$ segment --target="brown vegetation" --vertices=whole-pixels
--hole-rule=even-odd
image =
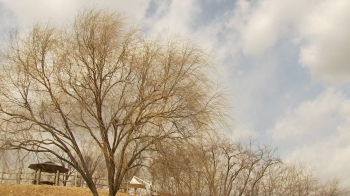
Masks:
[[[92,196],[92,195],[91,191],[87,188],[69,187],[58,186],[38,185],[18,185],[4,184],[0,184],[0,195],[3,196]],[[108,190],[99,190],[98,188],[98,192],[100,196],[108,196]],[[128,194],[124,193],[118,193],[117,196],[128,196]]]

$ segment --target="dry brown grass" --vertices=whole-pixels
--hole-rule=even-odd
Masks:
[[[0,184],[0,195],[3,196],[93,196],[88,188],[70,187],[57,186],[41,185],[31,185],[27,184],[27,185],[22,184],[20,185]],[[106,190],[98,190],[100,196],[108,196],[108,191]],[[124,193],[118,193],[117,196],[128,196],[128,194]]]

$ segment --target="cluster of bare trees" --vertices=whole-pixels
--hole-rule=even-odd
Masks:
[[[8,46],[1,54],[0,79],[0,151],[17,150],[20,155],[33,153],[37,158],[54,160],[80,173],[94,196],[98,195],[93,177],[108,178],[109,196],[115,196],[122,182],[143,168],[156,185],[168,195],[194,196],[205,195],[215,196],[244,195],[331,195],[342,195],[337,185],[321,188],[316,186],[313,178],[299,168],[288,166],[282,163],[268,147],[261,148],[220,139],[214,130],[225,120],[224,112],[225,100],[221,93],[217,91],[209,76],[211,71],[206,54],[194,44],[187,40],[176,37],[167,41],[157,40],[148,40],[141,37],[137,29],[128,27],[119,15],[105,11],[84,11],[76,17],[74,24],[60,28],[47,25],[36,25],[28,31],[11,36]]]
[[[347,190],[340,187],[336,180],[325,184],[320,183],[309,168],[303,165],[283,163],[269,147],[262,147],[256,146],[251,143],[245,145],[227,140],[219,139],[213,139],[211,136],[210,140],[196,140],[178,141],[177,145],[171,144],[164,146],[163,152],[157,154],[150,167],[150,172],[154,182],[163,190],[165,195],[180,196],[202,196],[202,195],[215,196],[312,196],[320,195],[327,196],[344,196],[350,194]]]

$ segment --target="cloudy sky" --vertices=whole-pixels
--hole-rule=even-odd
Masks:
[[[111,0],[0,0],[0,40],[11,32],[28,27],[38,22],[47,22],[62,25],[71,23],[78,11],[87,8],[105,8],[118,12],[127,17],[129,23],[139,25],[147,36],[169,36],[173,34],[181,34],[196,40],[211,56],[220,76],[216,79],[229,94],[234,128],[233,139],[253,137],[263,144],[267,144],[277,148],[282,158],[288,161],[297,159],[312,165],[322,179],[338,177],[344,184],[350,186],[350,37],[350,0],[174,0],[135,0],[131,1]],[[0,47],[4,47],[1,40]]]

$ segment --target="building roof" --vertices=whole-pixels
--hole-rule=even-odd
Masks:
[[[66,168],[60,165],[56,164],[52,162],[43,162],[45,163],[30,164],[28,168],[35,170],[39,170],[39,168],[42,172],[55,173],[58,171],[61,173],[67,173],[69,170]]]

